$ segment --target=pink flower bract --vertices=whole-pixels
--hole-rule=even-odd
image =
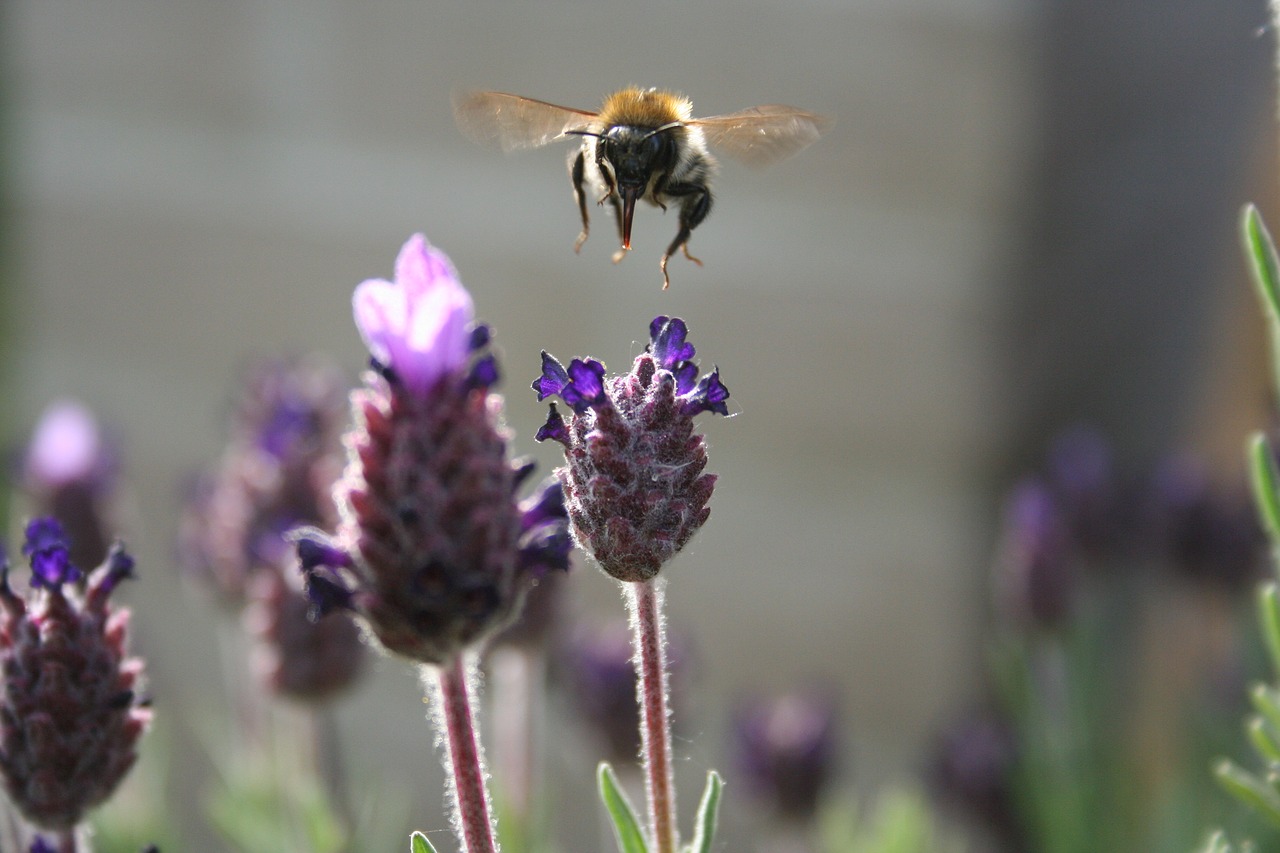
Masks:
[[[423,235],[415,234],[403,246],[396,261],[394,282],[377,279],[366,280],[357,287],[353,300],[355,322],[372,356],[391,371],[414,394],[426,394],[441,377],[462,367],[468,360],[470,328],[475,314],[471,296],[462,286],[448,256],[430,246]]]

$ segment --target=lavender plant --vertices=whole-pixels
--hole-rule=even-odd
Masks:
[[[397,258],[394,281],[368,280],[355,289],[355,322],[373,358],[362,387],[351,395],[357,425],[347,436],[348,466],[334,493],[341,517],[334,536],[315,528],[299,530],[294,536],[314,615],[346,610],[356,615],[384,650],[420,663],[446,754],[454,828],[467,853],[493,853],[498,847],[472,699],[475,689],[474,658],[479,647],[516,616],[532,578],[567,568],[570,543],[557,483],[546,484],[522,502],[517,493],[532,467],[510,460],[509,435],[501,420],[502,399],[490,390],[499,378],[488,327],[474,322],[473,304],[447,257],[415,234]],[[431,845],[420,834],[411,841],[415,848]]]
[[[1257,757],[1267,769],[1262,773],[1250,772],[1231,760],[1220,760],[1215,769],[1216,778],[1229,792],[1271,827],[1280,827],[1280,776],[1275,772],[1280,760],[1280,587],[1273,576],[1257,592],[1257,614],[1273,672],[1273,684],[1258,684],[1249,693],[1255,713],[1247,720],[1246,731]],[[1257,210],[1250,204],[1243,213],[1242,229],[1246,253],[1263,310],[1273,358],[1272,380],[1280,390],[1280,263],[1274,243]],[[1273,568],[1280,572],[1280,471],[1272,438],[1260,432],[1250,437],[1247,454],[1255,501],[1262,524],[1271,544]],[[1204,848],[1205,853],[1236,853],[1224,832],[1218,831],[1209,838]],[[1254,848],[1249,841],[1239,851],[1250,851]]]
[[[694,417],[703,412],[727,414],[728,390],[720,381],[718,368],[700,377],[684,321],[659,315],[650,325],[650,342],[627,374],[606,377],[604,364],[594,359],[572,359],[567,368],[544,350],[541,375],[532,383],[540,401],[557,395],[571,411],[567,422],[553,402],[537,440],[554,440],[563,445],[567,464],[557,470],[576,541],[606,573],[620,582],[630,614],[638,695],[641,708],[642,753],[648,808],[647,833],[640,833],[638,822],[608,763],[600,764],[600,788],[624,853],[673,853],[680,848],[673,780],[665,628],[662,612],[664,584],[657,574],[707,520],[716,477],[703,472],[707,462],[705,438],[694,431]],[[690,850],[703,853],[712,843],[721,784],[719,775],[710,771]]]
[[[109,798],[137,759],[137,743],[151,723],[152,711],[139,691],[143,662],[127,655],[129,610],[111,607],[110,597],[121,582],[133,576],[134,562],[119,542],[112,546],[102,564],[87,574],[70,560],[70,544],[59,522],[48,517],[35,519],[26,526],[23,554],[28,557],[32,576],[25,595],[11,587],[8,562],[0,566],[0,775],[10,802],[31,825],[49,834],[53,841],[39,841],[59,853],[87,850],[78,831],[88,811]]]

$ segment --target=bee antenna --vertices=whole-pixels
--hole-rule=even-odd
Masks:
[[[564,131],[564,135],[588,136],[598,138],[603,138],[602,134],[583,129],[572,129]]]
[[[643,138],[647,139],[662,132],[684,126],[683,121],[674,121],[654,129],[645,135]]]

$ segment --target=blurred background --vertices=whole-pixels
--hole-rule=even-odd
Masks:
[[[1226,481],[1239,475],[1242,437],[1268,417],[1261,327],[1238,254],[1237,213],[1247,199],[1276,212],[1272,34],[1263,0],[860,0],[787,3],[410,3],[9,0],[1,9],[4,113],[4,443],[20,448],[46,404],[67,395],[85,401],[120,444],[122,482],[117,523],[137,556],[141,580],[127,590],[166,745],[177,763],[172,796],[189,818],[210,778],[209,728],[228,711],[216,637],[226,619],[178,570],[174,549],[184,485],[219,458],[238,381],[254,357],[323,351],[354,380],[366,357],[350,318],[350,291],[363,278],[389,277],[399,245],[417,230],[448,253],[497,336],[516,447],[552,470],[557,453],[531,440],[546,411],[527,388],[544,348],[564,358],[588,354],[625,371],[656,314],[683,316],[704,365],[719,364],[735,417],[704,421],[718,484],[711,520],[668,571],[670,624],[688,639],[694,673],[677,748],[684,797],[723,755],[729,709],[739,695],[823,684],[839,707],[842,783],[863,790],[923,773],[940,727],[982,692],[992,567],[1003,495],[1064,427],[1091,423],[1114,444],[1117,466],[1140,469],[1179,447],[1197,451]],[[690,242],[703,268],[674,257],[663,293],[657,259],[675,232],[675,214],[638,210],[631,256],[615,267],[606,210],[580,254],[564,144],[510,156],[472,146],[453,127],[449,96],[455,88],[496,88],[587,110],[626,84],[680,89],[704,116],[764,103],[789,103],[834,117],[834,128],[809,150],[764,172],[723,162],[713,212]],[[403,795],[414,827],[444,829],[439,773],[413,673],[398,661],[379,660],[369,681],[335,710],[353,786]],[[560,800],[587,800],[597,751],[564,713],[548,721]],[[567,620],[599,623],[622,613],[614,582],[581,563],[565,586]],[[595,832],[594,804],[564,820]]]

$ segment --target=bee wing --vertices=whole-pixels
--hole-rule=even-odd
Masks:
[[[462,133],[475,142],[486,145],[498,145],[505,152],[543,146],[573,129],[585,129],[595,117],[595,113],[573,109],[511,94],[489,91],[469,91],[454,93],[453,104],[455,120]]]
[[[686,124],[701,128],[708,143],[717,150],[752,167],[762,167],[776,162],[801,150],[814,142],[830,125],[830,120],[823,116],[785,105],[762,105],[734,113],[690,120]]]

